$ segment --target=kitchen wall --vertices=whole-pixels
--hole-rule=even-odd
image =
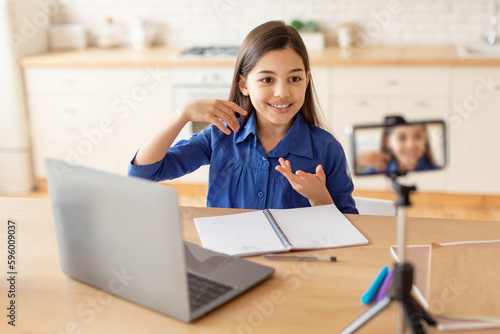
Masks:
[[[161,31],[155,43],[175,47],[212,44],[239,44],[247,33],[254,27],[263,22],[274,19],[289,21],[296,18],[319,21],[321,30],[325,33],[327,45],[334,45],[336,41],[336,27],[343,22],[355,22],[363,28],[370,44],[377,45],[437,45],[472,42],[476,41],[489,30],[489,16],[492,10],[492,0],[422,0],[416,1],[402,0],[279,0],[77,0],[56,0],[62,5],[55,9],[54,23],[67,23],[82,22],[93,34],[99,29],[107,16],[111,17],[126,31],[129,20],[138,17],[153,20],[161,26]],[[54,0],[40,0],[45,2]]]

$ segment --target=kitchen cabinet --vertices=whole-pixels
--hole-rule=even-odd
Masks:
[[[498,147],[500,140],[500,115],[499,111],[500,101],[500,67],[462,67],[454,69],[453,106],[444,115],[449,125],[450,139],[450,175],[449,190],[453,192],[466,193],[498,194],[500,190],[500,155]]]
[[[359,124],[381,124],[387,115],[403,115],[407,121],[442,118],[444,112],[449,106],[450,67],[413,67],[380,66],[376,67],[347,67],[331,69],[331,80],[330,111],[328,115],[329,124],[334,135],[343,146],[349,161],[352,161],[351,144],[345,130],[347,126]],[[431,173],[413,173],[407,177],[407,182],[414,182],[424,191],[447,191],[447,181],[448,177],[446,171],[436,171]],[[356,189],[391,190],[390,182],[381,176],[368,176],[360,177],[352,176]]]
[[[341,143],[350,160],[350,144],[345,132],[346,125],[369,123],[381,123],[387,114],[402,114],[407,120],[444,119],[448,126],[449,142],[449,165],[445,170],[426,173],[412,173],[406,182],[415,182],[421,191],[498,194],[500,187],[498,172],[500,168],[500,157],[495,146],[500,141],[498,105],[500,105],[500,66],[380,66],[342,66],[338,67],[316,66],[311,69],[318,99],[329,129]],[[43,67],[29,66],[24,69],[36,178],[45,178],[44,157],[49,156],[125,175],[127,164],[143,142],[173,111],[178,99],[173,92],[188,88],[185,84],[174,83],[176,77],[187,79],[179,69],[193,71],[189,78],[197,79],[203,66],[156,67],[146,66],[102,67]],[[391,190],[390,182],[381,176],[353,177],[356,189]],[[207,181],[207,168],[177,181],[202,184]],[[229,89],[228,84],[213,87],[222,98]],[[232,68],[222,66],[224,74],[232,72]],[[196,88],[207,89],[203,83]],[[218,66],[205,66],[211,70]]]
[[[109,171],[114,171],[114,157],[113,143],[108,134],[102,131],[99,127],[101,120],[111,117],[109,108],[110,100],[110,92],[109,71],[105,69],[59,68],[29,68],[24,71],[29,112],[29,119],[32,135],[35,172],[37,178],[45,178],[44,158],[49,157],[58,158],[78,164],[94,167],[100,167]]]
[[[317,101],[319,105],[325,119],[326,120],[329,102],[329,71],[328,67],[314,66],[311,69],[311,76],[313,79],[314,90],[315,90]]]
[[[49,157],[58,158],[66,161],[120,174],[126,174],[126,167],[135,152],[150,133],[167,118],[170,111],[169,100],[168,75],[160,69],[142,68],[36,68],[29,67],[24,71],[33,147],[36,178],[45,178],[44,158]]]
[[[115,171],[120,174],[126,174],[128,164],[136,152],[153,131],[163,124],[171,113],[170,101],[172,100],[169,77],[169,68],[140,67],[142,68],[114,68],[110,71],[112,100],[110,106],[113,117],[115,128],[113,139],[115,143]]]

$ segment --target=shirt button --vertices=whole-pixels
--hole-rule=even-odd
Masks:
[[[264,157],[262,157],[262,160],[264,161],[268,160]]]
[[[258,197],[261,198],[265,195],[264,194],[262,191],[259,191],[257,194]]]

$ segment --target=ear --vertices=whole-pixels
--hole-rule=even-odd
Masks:
[[[240,74],[239,79],[238,85],[240,90],[243,95],[247,96],[249,95],[249,91],[248,91],[246,79]]]
[[[307,73],[306,84],[306,86],[308,86],[310,81],[311,73],[310,69]]]

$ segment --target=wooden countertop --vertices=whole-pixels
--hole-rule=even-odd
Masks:
[[[52,52],[43,54],[24,57],[19,60],[22,67],[112,67],[157,66],[175,67],[182,66],[234,66],[236,59],[224,58],[226,59],[180,58],[176,55],[182,50],[164,47],[154,47],[144,51],[137,51],[127,48],[108,49],[90,48],[84,50]],[[500,58],[492,59],[461,59],[458,54],[456,48],[451,46],[443,47],[383,47],[353,48],[349,54],[337,47],[328,47],[321,51],[311,51],[309,55],[312,66],[450,66],[500,66]]]
[[[0,219],[3,223],[0,233],[0,245],[2,245],[3,271],[0,276],[4,281],[7,270],[7,219],[15,220],[18,227],[16,237],[16,250],[19,255],[17,296],[16,301],[18,317],[15,330],[25,333],[151,333],[155,332],[178,333],[279,333],[338,333],[369,308],[360,302],[360,297],[383,265],[391,265],[393,261],[389,249],[396,241],[396,217],[350,215],[346,217],[371,241],[367,246],[320,250],[319,254],[336,256],[341,260],[334,264],[328,262],[314,263],[287,261],[271,261],[257,257],[248,257],[252,261],[275,267],[276,273],[271,279],[207,316],[189,325],[120,298],[103,295],[93,288],[70,278],[62,273],[60,267],[51,205],[49,200],[0,198]],[[408,218],[408,244],[440,243],[473,240],[488,240],[500,238],[500,226],[497,222],[443,219]],[[194,217],[210,216],[246,211],[242,210],[193,207],[181,207],[184,239],[199,244],[199,239],[193,221]],[[363,328],[361,333],[393,333],[395,322],[395,303]],[[3,319],[0,323],[0,332],[5,332],[8,328],[5,308]],[[2,289],[0,303],[4,308],[8,301],[6,290]],[[282,297],[279,304],[268,305],[277,291]],[[499,333],[499,329],[484,329],[481,334]],[[476,330],[446,332],[466,334],[479,332]],[[429,328],[427,333],[440,333],[436,328]],[[301,254],[312,254],[316,252],[302,252]],[[139,241],[134,247],[141,247]]]

